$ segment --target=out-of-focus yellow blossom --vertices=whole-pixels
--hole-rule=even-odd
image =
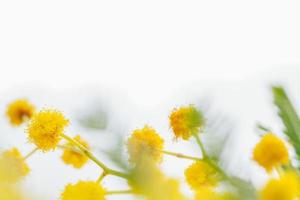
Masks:
[[[272,179],[268,181],[268,182],[263,189],[260,194],[260,199],[263,200],[295,200],[299,198],[300,190],[300,182],[299,178],[296,174],[292,172],[288,172],[282,176],[278,179]]]
[[[34,105],[29,102],[28,100],[24,99],[19,99],[9,104],[7,108],[6,114],[8,117],[12,125],[17,126],[21,125],[25,120],[29,119],[33,116],[35,109]]]
[[[179,182],[175,179],[169,178],[165,176],[155,163],[151,160],[144,159],[141,163],[135,167],[131,175],[131,178],[129,184],[133,190],[136,194],[142,195],[148,200],[186,200],[186,197],[181,193],[180,188]]]
[[[61,135],[63,134],[64,129],[69,123],[69,121],[65,118],[61,112],[54,110],[49,110],[51,109],[47,110],[43,110],[33,116],[29,124],[27,129],[29,140],[35,144],[38,148],[44,151],[55,149],[57,145],[61,139]]]
[[[196,191],[195,200],[235,200],[236,198],[234,194],[227,192],[218,192],[214,191],[214,188],[208,187],[204,187],[206,188],[201,188],[201,189]]]
[[[259,165],[263,167],[268,171],[272,170],[274,167],[289,163],[289,158],[288,151],[283,141],[273,134],[271,133],[267,133],[269,134],[264,135],[261,140],[255,147],[253,153],[253,158]]]
[[[15,186],[14,186],[10,184],[1,184],[0,187],[0,200],[25,200],[25,198],[21,191],[20,190],[20,189]]]
[[[88,161],[88,157],[77,150],[75,146],[70,143],[67,143],[65,148],[61,157],[65,164],[70,165],[71,165],[75,168],[81,168]],[[74,140],[78,141],[81,144],[88,149],[89,147],[88,143],[84,140],[78,135],[74,137]]]
[[[187,140],[191,137],[192,134],[197,134],[204,125],[204,119],[202,115],[195,107],[190,105],[186,107],[182,107],[178,109],[174,109],[169,117],[170,125],[174,133],[176,138],[177,138],[181,137],[182,139]]]
[[[218,172],[207,163],[204,161],[197,161],[188,167],[185,171],[185,175],[187,183],[189,184],[192,189],[197,190],[198,190],[204,187],[214,187],[219,184],[218,183],[220,178]]]
[[[105,189],[99,184],[95,182],[91,181],[79,181],[78,183],[74,184],[68,184],[65,188],[65,189],[61,195],[61,200],[105,200]]]
[[[163,148],[164,141],[163,140],[154,129],[148,126],[143,127],[145,128],[134,130],[127,142],[127,148],[129,155],[130,159],[129,157],[130,162],[134,163],[138,163],[144,157],[149,157],[154,161],[159,163],[162,159],[162,153],[161,151]]]
[[[8,183],[20,181],[20,179],[28,174],[30,170],[28,166],[25,162],[24,159],[21,154],[17,148],[13,148],[13,149],[3,152],[0,157],[0,182],[10,182]]]

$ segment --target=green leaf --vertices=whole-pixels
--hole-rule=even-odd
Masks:
[[[237,199],[248,200],[252,200],[257,199],[257,194],[256,190],[250,182],[244,180],[237,177],[230,177],[233,185],[237,190],[239,198]]]
[[[284,124],[285,128],[284,133],[288,136],[290,142],[294,147],[299,161],[300,159],[300,120],[298,115],[289,98],[283,87],[279,86],[274,86],[272,88],[274,100],[275,105],[278,107],[278,114]]]

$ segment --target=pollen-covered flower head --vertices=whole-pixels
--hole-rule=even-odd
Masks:
[[[19,181],[20,179],[28,174],[30,170],[28,166],[25,162],[24,159],[21,154],[17,148],[11,148],[13,149],[3,152],[0,156],[0,182],[6,182],[13,183]]]
[[[290,172],[288,172],[282,176],[278,179],[273,179],[269,180],[265,186],[260,193],[261,200],[292,200],[299,199],[296,197],[299,197],[300,193],[300,184],[299,177],[296,173]]]
[[[64,150],[62,155],[61,158],[65,164],[73,166],[75,168],[80,168],[84,166],[84,164],[86,164],[88,160],[88,157],[80,152],[74,145],[69,142],[65,145],[66,147]],[[88,143],[78,135],[74,137],[74,139],[88,149],[89,147]]]
[[[160,162],[162,159],[162,155],[161,151],[163,148],[164,141],[163,140],[154,129],[149,126],[144,126],[144,128],[140,129],[134,130],[132,134],[129,138],[127,142],[127,148],[129,155],[129,161],[135,164],[139,162],[143,157],[147,157],[152,160],[156,162]]]
[[[91,181],[79,181],[78,183],[74,184],[68,184],[61,195],[61,200],[105,200],[105,189],[99,184],[95,182]]]
[[[185,171],[185,177],[187,182],[193,190],[198,190],[204,187],[214,187],[218,185],[220,178],[220,177],[217,171],[207,163],[204,161],[196,161],[196,162],[189,166]]]
[[[199,132],[202,127],[203,129],[204,123],[204,119],[201,113],[194,106],[190,105],[191,106],[181,107],[177,109],[174,109],[169,117],[170,125],[174,133],[176,138],[180,137],[185,140],[188,140],[192,134],[195,134]]]
[[[34,115],[29,123],[27,130],[29,140],[33,143],[40,149],[44,151],[55,149],[57,145],[61,139],[61,135],[63,134],[65,126],[66,126],[70,123],[69,122],[60,111],[54,110],[49,109],[47,110],[43,110],[39,112]]]
[[[30,103],[27,99],[19,99],[10,103],[7,108],[6,114],[9,119],[11,124],[15,126],[18,126],[22,124],[25,120],[29,119],[33,116],[35,109],[34,105]]]
[[[259,165],[263,167],[268,171],[272,170],[274,167],[289,163],[289,158],[288,151],[283,141],[273,134],[271,133],[267,133],[269,134],[264,135],[260,141],[255,147],[253,153],[253,158]]]

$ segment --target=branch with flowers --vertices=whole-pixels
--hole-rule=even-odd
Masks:
[[[199,147],[198,156],[185,155],[180,152],[174,152],[164,148],[164,141],[158,132],[152,127],[148,125],[133,131],[125,143],[129,159],[130,168],[118,170],[112,168],[95,156],[88,142],[79,135],[71,137],[65,133],[65,128],[69,125],[69,121],[60,111],[51,109],[36,110],[35,106],[25,99],[18,99],[8,105],[6,113],[10,122],[14,127],[26,123],[25,131],[28,137],[29,142],[35,146],[32,150],[23,156],[19,150],[15,148],[2,152],[0,156],[0,200],[26,200],[19,192],[14,191],[14,185],[22,180],[31,171],[26,161],[38,151],[45,153],[58,149],[63,151],[61,157],[64,163],[80,170],[90,160],[99,167],[101,173],[93,180],[80,180],[76,183],[66,185],[58,200],[103,200],[112,195],[132,195],[132,198],[141,196],[149,200],[184,200],[191,199],[181,192],[179,179],[169,177],[164,174],[160,167],[164,155],[178,158],[178,163],[182,159],[192,162],[183,172],[186,182],[194,193],[192,199],[197,200],[278,200],[293,200],[300,199],[300,175],[299,166],[292,160],[287,147],[287,142],[270,132],[266,132],[253,149],[252,158],[258,165],[266,171],[270,178],[262,188],[255,188],[251,183],[233,176],[226,171],[220,164],[217,159],[208,153],[202,139],[202,135],[206,133],[205,127],[206,121],[202,112],[193,105],[183,106],[172,110],[169,117],[170,126],[177,141],[184,140],[196,143]],[[296,111],[283,88],[277,86],[273,88],[274,101],[284,125],[289,144],[293,146],[298,158],[300,157],[300,121]],[[102,181],[108,176],[114,176],[126,180],[128,186],[122,190],[108,189],[102,186]]]

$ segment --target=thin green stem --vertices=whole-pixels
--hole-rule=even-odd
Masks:
[[[167,155],[174,156],[179,158],[192,160],[197,161],[201,160],[200,158],[196,158],[196,157],[189,156],[179,153],[172,152],[170,151],[162,150],[161,152]]]
[[[96,164],[101,168],[102,168],[105,173],[121,177],[127,179],[129,178],[127,174],[114,170],[109,168],[103,163],[99,160],[85,147],[79,142],[64,134],[62,134],[62,137],[68,141],[75,146],[78,147],[81,152],[88,157]]]
[[[114,195],[127,194],[131,194],[134,192],[131,190],[117,190],[115,191],[108,191],[107,190],[106,195]]]
[[[25,155],[23,159],[25,160],[32,156],[38,149],[39,148],[35,148],[31,151],[26,155]]]
[[[204,159],[208,157],[203,144],[200,139],[199,135],[195,133],[194,135],[193,133],[193,135],[196,140],[196,141],[200,148],[202,153],[202,156]]]
[[[107,172],[106,174],[104,170],[99,177],[96,182],[99,183],[104,179],[107,174]]]

